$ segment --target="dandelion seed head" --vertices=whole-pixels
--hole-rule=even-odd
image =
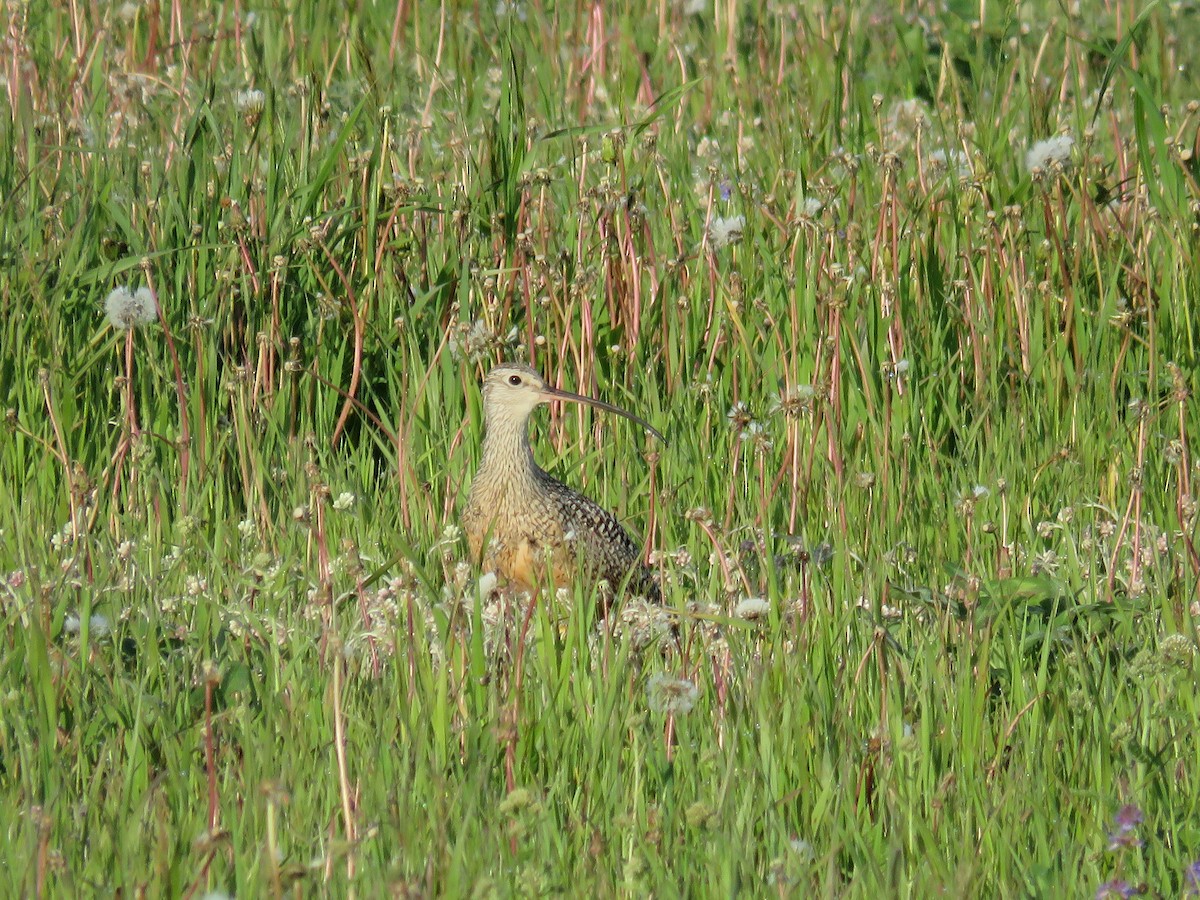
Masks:
[[[770,610],[770,602],[762,597],[746,597],[739,602],[735,608],[734,613],[736,617],[748,620],[756,620],[766,616]]]
[[[1063,170],[1070,164],[1072,152],[1075,142],[1074,138],[1069,135],[1059,135],[1037,142],[1030,147],[1025,156],[1025,167],[1030,173]]]
[[[689,679],[675,678],[664,673],[656,673],[648,680],[646,688],[649,707],[651,711],[681,715],[688,713],[693,707],[699,695],[699,688]]]
[[[752,417],[747,406],[744,402],[738,401],[731,406],[726,415],[731,427],[740,431],[746,428],[752,422]]]
[[[696,155],[701,158],[708,160],[714,160],[720,155],[720,146],[718,142],[707,136],[703,136],[697,144]]]
[[[740,215],[728,217],[714,217],[708,227],[708,239],[713,249],[720,249],[738,243],[742,240],[745,223],[745,217]]]
[[[498,0],[494,7],[494,13],[497,19],[502,19],[511,16],[520,22],[525,22],[527,18],[527,13],[523,4],[506,0]]]
[[[811,384],[803,384],[789,387],[781,390],[772,400],[770,411],[773,413],[782,411],[786,417],[793,418],[812,409],[816,394],[815,390]]]
[[[109,619],[101,614],[94,614],[89,617],[89,631],[92,638],[104,638],[110,635],[112,630],[112,625]],[[65,633],[75,635],[80,633],[82,624],[80,617],[75,614],[69,614],[64,618],[63,629]]]
[[[793,837],[789,843],[789,848],[801,861],[806,862],[811,861],[815,855],[815,851],[811,843],[804,839],[797,837]]]
[[[133,292],[126,286],[119,286],[110,292],[105,301],[106,318],[115,329],[126,331],[155,321],[157,315],[153,295],[148,288],[142,287]]]
[[[1031,565],[1031,574],[1035,575],[1040,574],[1053,575],[1057,572],[1060,560],[1057,554],[1054,550],[1047,550],[1034,556]]]
[[[264,111],[266,99],[264,92],[255,88],[236,92],[234,99],[234,105],[238,112],[247,116],[258,116]]]
[[[973,173],[969,157],[963,151],[956,149],[938,149],[929,154],[924,161],[924,169],[930,173],[943,172],[952,173],[959,179],[969,179]]]
[[[748,422],[746,426],[739,434],[739,441],[746,443],[751,443],[758,450],[762,451],[770,449],[773,445],[765,426],[757,420]]]

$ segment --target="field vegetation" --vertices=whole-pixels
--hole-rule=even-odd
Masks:
[[[1200,893],[1199,435],[1200,9],[1195,2],[572,2],[27,2],[4,0],[0,44],[0,891],[5,896],[403,896],[1180,897]],[[627,407],[668,436],[664,446],[626,420],[573,407],[538,412],[531,429],[540,464],[618,514],[645,543],[664,588],[661,609],[629,596],[602,622],[591,583],[528,602],[473,567],[456,519],[480,456],[482,374],[501,359],[529,360],[553,383]]]

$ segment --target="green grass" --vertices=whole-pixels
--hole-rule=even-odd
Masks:
[[[677,3],[572,5],[298,4],[7,5],[0,127],[0,602],[0,880],[14,895],[283,896],[1090,896],[1114,878],[1150,896],[1183,897],[1200,853],[1196,400],[1200,383],[1197,11],[1192,4],[1109,5],[987,4],[903,13],[886,4],[767,6],[724,0],[694,16]],[[669,613],[631,603],[600,625],[586,584],[530,611],[509,593],[482,596],[455,524],[481,445],[480,379],[493,362],[528,358],[552,381],[629,407],[669,437],[664,448],[622,419],[566,409],[534,417],[538,460],[649,536]],[[154,319],[125,332],[105,319],[105,299],[119,286],[153,289]],[[1029,172],[1025,151],[1060,133],[1074,138],[1067,164]],[[1129,804],[1144,817],[1122,835],[1114,817]],[[770,602],[754,620],[738,613],[749,596]]]

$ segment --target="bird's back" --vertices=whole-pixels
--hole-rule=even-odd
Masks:
[[[569,554],[570,577],[579,567],[594,577],[605,579],[616,589],[632,573],[629,588],[656,602],[660,599],[658,585],[641,559],[641,549],[614,515],[590,499],[545,474],[546,493],[558,511],[558,519],[567,525],[564,544],[573,548]]]

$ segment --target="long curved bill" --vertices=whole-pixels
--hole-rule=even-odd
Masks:
[[[616,406],[600,400],[560,389],[545,386],[541,392],[543,397],[547,400],[556,400],[574,402],[592,406],[624,417],[640,425],[652,434],[658,440],[666,446],[667,442],[663,435],[647,422],[639,417]]]

